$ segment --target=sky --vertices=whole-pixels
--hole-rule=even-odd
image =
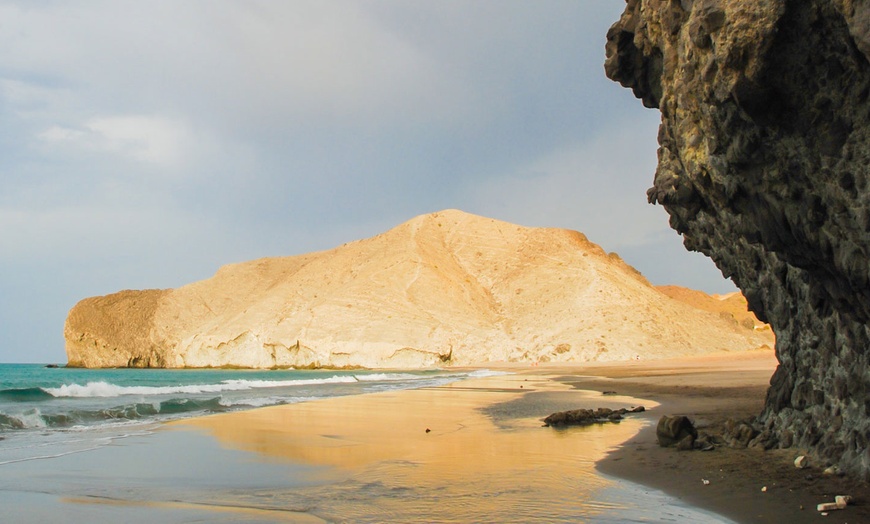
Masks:
[[[605,78],[603,69],[605,34],[624,8],[623,2],[560,0],[447,0],[141,1],[109,0],[0,2],[0,362],[65,362],[63,326],[68,310],[80,299],[127,289],[168,288],[211,277],[221,265],[263,257],[303,254],[378,234],[418,215],[453,208],[526,226],[558,227],[581,231],[609,252],[617,252],[655,284],[677,284],[715,293],[734,291],[707,257],[686,251],[662,209],[645,201],[656,167],[658,111],[646,109],[627,90]]]

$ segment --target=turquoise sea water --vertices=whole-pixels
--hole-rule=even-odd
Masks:
[[[463,372],[430,371],[389,373],[366,371],[247,370],[205,369],[200,370],[48,368],[38,364],[0,364],[0,464],[49,456],[56,456],[101,445],[113,439],[149,430],[154,424],[185,417],[298,402],[328,397],[389,390],[437,386],[472,376],[483,376],[487,371]]]
[[[494,497],[511,509],[533,488],[489,492],[483,486],[462,484],[436,492],[412,485],[396,489],[370,479],[304,463],[275,460],[265,455],[227,448],[205,433],[188,430],[164,430],[162,422],[191,416],[380,391],[440,386],[468,378],[498,374],[488,370],[405,372],[347,371],[159,370],[125,369],[97,370],[46,368],[41,365],[0,364],[0,494],[1,520],[13,522],[211,522],[563,522],[615,523],[694,522],[731,524],[729,520],[689,506],[658,491],[615,479],[605,480],[594,472],[594,466],[576,458],[576,473],[558,483],[578,488],[558,503],[542,498],[522,514],[485,512],[477,502],[480,497]],[[386,462],[380,466],[388,471],[422,465]],[[564,438],[570,433],[545,431],[541,438]],[[531,462],[539,459],[537,450],[524,448]],[[532,468],[547,478],[546,468]],[[588,438],[580,428],[575,438]]]

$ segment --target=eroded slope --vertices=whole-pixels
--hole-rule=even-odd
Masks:
[[[418,217],[383,234],[323,252],[293,257],[269,258],[223,267],[210,279],[165,291],[130,292],[84,300],[72,309],[65,329],[69,362],[90,367],[141,365],[172,367],[241,366],[246,367],[421,367],[501,361],[526,362],[611,360],[675,356],[725,350],[753,349],[766,343],[764,337],[734,321],[669,298],[650,285],[637,271],[574,231],[526,227],[450,210]]]

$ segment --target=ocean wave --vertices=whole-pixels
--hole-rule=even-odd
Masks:
[[[3,400],[21,402],[37,401],[46,400],[52,398],[52,395],[43,389],[36,387],[31,388],[17,388],[0,390],[0,396]]]
[[[85,385],[69,384],[54,388],[42,388],[53,397],[116,397],[128,395],[137,395],[142,396],[159,395],[218,393],[230,391],[240,391],[252,389],[310,385],[345,383],[352,383],[358,380],[352,376],[336,376],[320,379],[303,379],[278,381],[262,380],[228,380],[215,384],[198,384],[175,386],[122,386],[102,381],[96,382],[89,382]]]
[[[41,415],[40,411],[35,409],[18,414],[10,414],[0,413],[0,430],[7,430],[37,428],[43,428],[48,425]]]
[[[462,379],[509,374],[504,372],[485,370],[441,374],[423,374],[407,372],[382,372],[324,375],[318,377],[281,380],[263,380],[229,379],[218,383],[163,386],[120,385],[105,381],[88,382],[84,385],[73,383],[55,387],[7,389],[0,391],[0,433],[42,428],[70,431],[110,425],[166,420],[194,415],[301,402],[341,394],[382,391],[423,387],[435,387]],[[341,390],[328,386],[358,383],[360,388]],[[292,390],[296,386],[313,386],[300,389]]]
[[[43,428],[66,428],[97,423],[116,421],[133,421],[142,420],[161,415],[175,415],[200,412],[211,413],[228,411],[231,407],[224,404],[220,397],[206,399],[177,398],[151,403],[135,403],[107,408],[88,410],[79,409],[56,413],[44,413],[38,409],[32,409],[19,413],[0,413],[0,431],[4,431]]]

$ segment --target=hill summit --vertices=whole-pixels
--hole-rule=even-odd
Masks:
[[[752,349],[771,342],[754,330],[738,324],[731,316],[702,310],[663,294],[614,254],[608,254],[577,231],[524,227],[448,209],[415,218],[375,237],[349,243],[331,250],[296,256],[268,258],[222,267],[212,278],[169,290],[126,291],[83,300],[71,309],[64,329],[69,365],[87,367],[337,367],[410,368],[495,362],[602,361],[668,357],[717,351]]]

